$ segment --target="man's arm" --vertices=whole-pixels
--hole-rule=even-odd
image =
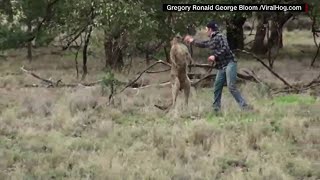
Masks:
[[[196,46],[196,47],[203,48],[209,48],[211,44],[211,41],[210,40],[202,41],[194,40],[190,43],[192,44]]]

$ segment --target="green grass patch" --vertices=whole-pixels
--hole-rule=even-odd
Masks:
[[[257,121],[261,119],[262,119],[262,117],[261,115],[257,113],[243,112],[237,112],[229,113],[229,112],[225,114],[221,114],[209,113],[206,118],[207,122],[212,123],[220,127],[222,127],[230,125],[237,125],[256,122]]]
[[[315,98],[311,96],[297,95],[287,95],[283,96],[275,97],[273,100],[274,103],[280,105],[296,105],[300,104],[309,105],[313,104],[317,101],[316,100]]]

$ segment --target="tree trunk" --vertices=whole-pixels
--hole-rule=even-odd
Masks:
[[[271,48],[276,46],[276,47],[280,48],[280,42],[282,41],[280,41],[282,34],[282,29],[280,28],[278,23],[274,21],[272,21],[271,24],[270,33],[271,31],[270,38],[268,40],[268,46]]]
[[[86,34],[85,38],[85,42],[83,50],[83,69],[82,80],[86,80],[85,79],[88,73],[87,66],[87,56],[88,48],[89,44],[92,31],[93,27],[91,26],[90,25],[88,32]]]
[[[319,45],[318,45],[316,53],[310,65],[312,67],[313,67],[316,60],[320,51],[320,42]]]
[[[227,24],[227,38],[229,46],[231,50],[238,49],[243,49],[244,47],[244,46],[243,27],[242,27],[246,20],[246,18],[241,16],[235,16],[226,22]]]
[[[166,47],[164,47],[164,52],[166,57],[166,61],[170,63],[171,63],[170,55],[169,54]]]
[[[258,19],[259,21],[257,27],[256,36],[255,34],[254,42],[252,47],[252,51],[257,54],[265,54],[267,51],[267,47],[264,42],[264,41],[266,34],[267,31],[266,30],[265,24],[267,24],[267,20],[265,16],[261,15],[262,16]]]
[[[32,62],[32,41],[29,41],[27,45],[27,59],[30,61],[28,62]],[[27,24],[27,28],[28,34],[31,34],[32,32],[32,25],[30,20]]]
[[[146,65],[150,65],[150,61],[151,57],[150,59],[150,54],[147,50],[145,53],[146,63]]]
[[[109,35],[108,37],[107,31],[104,31],[104,42],[105,58],[105,68],[112,68],[112,63],[113,65],[112,60],[112,39],[111,39]]]
[[[119,70],[124,66],[123,55],[123,42],[121,42],[121,35],[111,35],[106,33],[108,32],[105,32],[104,46],[105,52],[105,67],[108,68],[114,69],[115,68]]]
[[[278,14],[272,21],[271,28],[271,33],[270,38],[268,41],[268,43],[270,47],[277,46],[278,48],[282,48],[283,46],[283,36],[282,38],[283,28],[284,24],[293,16],[292,14],[288,14],[280,13],[282,14]]]
[[[119,43],[117,40],[113,45],[113,52],[112,56],[114,57],[113,66],[115,69],[120,70],[121,70],[121,69],[124,65],[123,57],[123,53]]]
[[[273,69],[274,59],[273,57],[272,59],[272,57],[274,50],[276,50],[279,48],[275,48],[269,45],[271,44],[269,42],[267,46],[268,50],[267,49],[268,53],[268,61],[270,69]],[[271,38],[270,39],[270,35],[271,29],[270,31],[271,27],[270,29],[270,23],[268,23],[267,30],[267,35],[268,43],[269,41]]]

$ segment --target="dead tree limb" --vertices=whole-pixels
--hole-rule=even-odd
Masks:
[[[154,63],[148,67],[140,73],[139,73],[137,77],[131,81],[121,90],[120,91],[119,93],[123,92],[124,90],[132,85],[137,81],[138,81],[141,76],[146,72],[153,67],[158,64],[163,64],[167,65],[169,64],[161,60],[158,60],[158,61]]]
[[[311,81],[311,82],[304,86],[309,87],[313,85],[313,84],[318,83],[320,82],[320,74],[315,78]]]
[[[315,27],[316,25],[316,16],[315,15],[311,16],[313,15],[309,15],[309,19],[310,18],[312,22],[311,29],[313,34],[313,38],[315,46],[319,47],[317,46],[319,46],[316,40],[316,35],[318,38],[317,32]]]
[[[158,73],[167,72],[171,70],[171,68],[170,68],[168,69],[161,70],[155,71],[148,71],[145,73],[152,74]]]
[[[212,65],[208,64],[189,64],[188,67],[192,67],[207,68],[212,68]],[[164,61],[153,56],[150,57],[158,61],[163,61],[163,65],[164,64],[168,66],[168,67],[172,67],[170,66],[172,65],[166,62],[164,62]]]
[[[320,73],[319,75],[312,80],[312,81],[307,84],[303,85],[303,84],[298,85],[297,84],[295,89],[286,87],[285,88],[281,88],[273,89],[273,94],[284,93],[299,93],[315,87],[320,86]]]
[[[94,86],[101,83],[102,81],[103,80],[98,80],[93,82],[87,83],[72,83],[66,84],[62,83],[62,81],[60,78],[59,80],[55,82],[51,80],[41,77],[35,73],[29,70],[27,70],[23,67],[19,68],[24,72],[45,83],[48,84],[48,87],[71,87],[88,86]],[[26,87],[40,87],[37,85],[26,85]],[[128,84],[125,82],[118,82],[122,84]]]
[[[239,51],[245,54],[251,55],[253,57],[258,61],[265,67],[276,77],[280,80],[287,86],[289,87],[298,90],[294,87],[283,78],[269,67],[268,65],[264,63],[262,59],[258,57],[254,54],[250,52],[243,50],[237,49],[237,51]]]
[[[237,76],[239,79],[240,80],[248,81],[258,83],[263,83],[263,82],[252,75],[250,74],[244,75],[246,74],[241,73],[237,73]],[[201,82],[207,79],[212,79],[216,77],[216,74],[214,73],[210,73],[205,75],[204,76],[197,80],[192,82],[191,84],[192,86],[196,86]],[[189,73],[188,75],[190,79],[196,79],[196,77],[202,75],[200,74],[195,74]]]
[[[194,82],[191,82],[192,87],[193,86],[196,86],[202,81],[211,77],[215,77],[215,74],[209,74],[205,76],[198,80]]]
[[[317,47],[317,50],[315,55],[310,65],[312,67],[313,67],[316,60],[319,54],[320,50],[320,42]]]
[[[171,64],[162,60],[157,58],[153,56],[151,56],[151,58],[158,61],[163,61],[161,63],[171,68]],[[168,61],[168,60],[167,59],[167,61]]]
[[[61,81],[61,80],[56,81],[58,82],[54,82],[50,80],[43,78],[32,72],[25,69],[23,65],[20,69],[24,72],[31,75],[32,76],[42,81],[43,82],[44,82],[51,86],[55,86],[59,84]]]
[[[309,15],[311,16],[309,16],[312,21],[312,30],[314,43],[317,48],[317,51],[310,65],[312,67],[314,64],[319,53],[320,47],[320,42],[318,45],[316,38],[317,37],[318,37],[317,33],[315,29],[316,22],[316,18],[315,14],[314,16]]]
[[[194,67],[207,68],[212,68],[212,65],[208,64],[191,64],[187,66],[190,67]]]

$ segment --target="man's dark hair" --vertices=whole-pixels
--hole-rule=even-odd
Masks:
[[[218,28],[218,24],[213,20],[211,20],[207,25],[207,27],[212,29],[212,30],[216,31],[220,28]]]

